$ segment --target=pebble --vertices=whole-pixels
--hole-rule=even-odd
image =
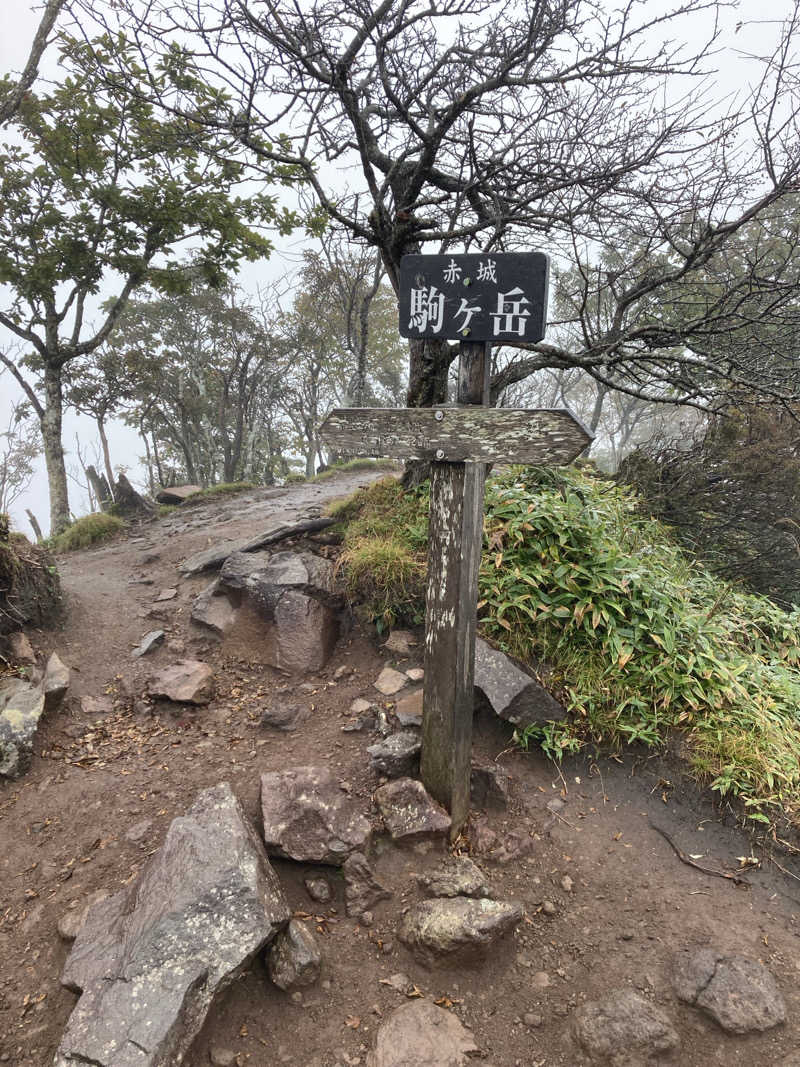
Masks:
[[[303,1000],[303,995],[301,991],[296,991],[291,994],[290,998],[294,1004],[302,1004]]]
[[[359,922],[361,926],[368,928],[373,926],[374,921],[374,917],[371,911],[367,910],[362,913],[359,918]]]
[[[382,951],[384,955],[388,955],[392,953],[394,946],[393,942],[390,940],[385,940],[382,945]]]
[[[409,680],[416,682],[422,681],[424,677],[424,670],[421,668],[411,668],[405,672]]]
[[[534,973],[531,980],[534,987],[543,989],[551,985],[549,975],[545,972],[540,971]]]
[[[545,900],[542,905],[542,910],[544,914],[550,916],[554,916],[557,912],[555,904],[551,901]]]
[[[564,875],[561,879],[560,883],[561,887],[565,892],[570,893],[572,892],[574,884],[572,878],[568,875]]]
[[[539,1014],[529,1012],[524,1014],[523,1021],[525,1025],[531,1028],[539,1028],[543,1023],[543,1017]]]
[[[304,884],[307,891],[312,900],[322,903],[326,903],[330,901],[333,895],[331,887],[327,880],[323,877],[305,878]]]
[[[233,1050],[219,1046],[212,1046],[209,1053],[209,1058],[213,1067],[233,1067],[236,1063],[236,1054]]]
[[[359,715],[366,713],[373,706],[371,702],[362,698],[357,698],[350,704],[350,710],[352,714]]]
[[[353,674],[353,668],[347,665],[342,665],[335,670],[333,676],[334,680],[338,681]]]

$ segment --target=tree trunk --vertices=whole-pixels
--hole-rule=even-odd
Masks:
[[[41,528],[36,517],[30,509],[26,509],[26,513],[31,526],[38,542],[42,542],[43,538]]]
[[[94,466],[90,464],[85,469],[85,473],[94,494],[98,502],[99,507],[101,511],[107,511],[114,501],[113,493],[104,475],[100,475],[97,471]]]
[[[106,479],[109,489],[113,491],[114,481],[114,476],[112,467],[108,442],[105,430],[104,420],[101,415],[96,418],[103,455],[106,474]]]
[[[447,402],[447,384],[449,368],[458,350],[445,340],[427,338],[423,340],[410,339],[409,382],[407,396],[408,407],[429,407]],[[422,483],[429,476],[429,463],[413,460],[407,462],[402,480],[403,487],[410,490]]]
[[[45,405],[43,415],[40,421],[48,480],[50,503],[50,536],[60,534],[69,524],[70,518],[67,479],[62,442],[62,418],[63,404],[61,367],[48,361],[45,365],[44,378]]]

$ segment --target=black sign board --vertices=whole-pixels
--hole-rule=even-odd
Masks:
[[[406,255],[401,261],[399,306],[400,312],[400,335],[409,338],[434,337],[449,339],[493,342],[497,344],[519,340],[535,342],[544,338],[546,323],[549,259],[542,253],[528,253],[425,255]]]

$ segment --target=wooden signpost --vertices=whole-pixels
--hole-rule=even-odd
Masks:
[[[401,263],[400,298],[400,333],[408,337],[440,337],[460,340],[457,407],[394,409],[334,409],[321,428],[321,437],[339,452],[430,461],[431,473],[421,769],[424,787],[451,812],[453,837],[458,833],[469,813],[474,665],[478,575],[481,551],[484,483],[487,463],[565,464],[576,458],[593,438],[567,410],[488,409],[489,345],[515,339],[538,341],[544,336],[547,296],[547,258],[539,253],[486,255],[406,256]]]

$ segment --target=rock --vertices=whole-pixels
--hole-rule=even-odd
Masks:
[[[673,975],[673,986],[679,999],[707,1013],[727,1032],[738,1034],[767,1030],[785,1021],[786,1015],[785,1003],[773,976],[760,962],[738,955],[727,956],[711,948],[700,948],[683,953],[676,958]]]
[[[184,485],[162,488],[156,493],[156,501],[159,503],[176,506],[181,504],[189,497],[203,490],[202,486],[188,484]]]
[[[124,836],[126,840],[132,843],[139,843],[149,832],[152,826],[152,820],[148,819],[144,819],[136,823],[126,831]]]
[[[484,817],[479,817],[474,820],[470,833],[470,836],[472,848],[475,853],[481,855],[488,855],[497,845],[498,841],[497,832],[493,831]]]
[[[280,669],[295,672],[316,672],[323,668],[332,655],[339,633],[339,626],[335,612],[325,603],[299,591],[289,590],[280,597],[274,612],[274,619],[276,630],[275,639],[274,666]]]
[[[345,885],[346,912],[348,916],[357,917],[370,910],[379,902],[391,897],[392,893],[384,888],[376,879],[363,853],[356,852],[350,855],[343,866]]]
[[[57,653],[53,652],[47,661],[42,686],[44,697],[44,711],[48,713],[55,711],[61,704],[70,684],[70,671],[62,662]]]
[[[414,634],[409,631],[401,630],[393,630],[382,647],[385,651],[404,656],[410,655],[412,650],[418,643]]]
[[[179,570],[186,578],[206,571],[220,568],[231,554],[245,551],[249,539],[240,539],[223,542],[196,553],[179,564]]]
[[[612,993],[602,1000],[583,1004],[575,1012],[573,1018],[573,1034],[577,1043],[593,1062],[619,1065],[647,1063],[660,1064],[662,1059],[677,1050],[680,1044],[679,1036],[666,1015],[656,1006],[630,990],[623,990]]]
[[[413,682],[421,682],[424,678],[424,670],[421,668],[409,668],[405,673],[407,678]]]
[[[522,920],[523,910],[519,905],[487,899],[469,899],[457,897],[450,899],[438,898],[424,901],[414,906],[403,916],[398,935],[420,962],[429,966],[442,957],[449,957],[457,954],[465,956],[482,953],[514,928]]]
[[[177,595],[178,589],[173,587],[169,587],[161,590],[156,598],[155,603],[165,602],[174,599]]]
[[[400,698],[395,707],[394,713],[402,727],[421,727],[423,711],[423,690],[419,689]]]
[[[561,888],[565,891],[563,892],[571,893],[573,889],[574,885],[572,878],[568,875],[566,875],[561,878],[560,882]]]
[[[366,748],[370,758],[370,766],[373,771],[390,778],[406,777],[412,775],[418,769],[421,743],[418,733],[409,731],[402,731],[387,736],[379,742]]]
[[[209,703],[214,698],[215,688],[213,671],[207,664],[193,660],[180,660],[173,665],[164,669],[151,677],[148,683],[148,693],[153,698],[200,705]]]
[[[459,896],[477,898],[491,898],[493,894],[485,875],[477,865],[468,856],[456,856],[449,859],[436,871],[431,875],[418,875],[418,881],[428,892],[430,896],[451,898]]]
[[[57,926],[59,936],[65,941],[74,941],[83,928],[90,910],[96,904],[108,898],[109,894],[106,890],[98,890],[89,895],[83,904],[68,910],[59,920]]]
[[[271,553],[267,551],[259,552],[243,552],[239,551],[231,554],[226,558],[222,566],[219,577],[220,584],[223,588],[236,591],[245,590],[249,579],[254,574],[265,569],[271,558]]]
[[[333,679],[336,681],[340,681],[351,676],[354,672],[352,667],[348,665],[342,665],[334,670]]]
[[[132,658],[138,658],[143,656],[158,647],[164,642],[165,636],[165,631],[161,630],[154,630],[145,634],[142,638],[139,645],[132,653]]]
[[[251,826],[227,782],[201,792],[187,814],[172,821],[163,846],[130,886],[92,908],[66,962],[61,983],[82,995],[69,1020],[54,1061],[55,1067],[92,1063],[99,1067],[155,1067],[180,1063],[204,1021],[214,997],[241,974],[256,954],[289,922],[290,914],[278,881]]]
[[[361,715],[371,710],[374,706],[371,702],[361,698],[356,698],[351,704],[349,709],[352,714]]]
[[[528,1012],[523,1015],[523,1023],[530,1028],[537,1028],[543,1025],[543,1016],[536,1013]]]
[[[261,778],[261,805],[266,846],[269,853],[302,862],[341,865],[351,852],[367,850],[371,834],[370,823],[344,794],[330,770],[322,767],[304,766],[284,771],[263,774]]]
[[[366,1067],[466,1067],[468,1054],[479,1051],[472,1036],[456,1016],[424,999],[410,1001],[395,1010],[378,1028],[374,1050],[367,1055]]]
[[[304,923],[293,919],[277,937],[267,952],[267,966],[269,975],[273,983],[285,991],[289,991],[314,984],[319,979],[321,959],[320,952],[313,934]]]
[[[337,588],[334,566],[330,561],[311,552],[282,551],[273,554],[266,566],[250,574],[245,584],[248,595],[265,617],[271,617],[279,600],[291,588],[314,596],[336,598]]]
[[[542,910],[545,915],[552,917],[557,914],[557,909],[555,905],[552,901],[546,900],[542,902]]]
[[[233,606],[221,587],[219,580],[216,580],[209,585],[195,598],[190,614],[190,618],[193,623],[212,631],[215,635],[222,637],[233,627],[237,618],[237,609]]]
[[[473,765],[471,769],[470,784],[471,803],[477,808],[505,810],[508,806],[510,779],[509,772],[495,763],[484,765]]]
[[[266,545],[300,534],[313,532],[326,528],[334,523],[334,518],[322,517],[321,518],[277,520],[253,538],[227,542],[211,547],[188,558],[179,565],[180,572],[187,576],[209,569],[217,569],[235,552],[250,553],[262,548]]]
[[[213,1067],[236,1067],[237,1061],[237,1055],[233,1050],[219,1046],[212,1046],[209,1051],[209,1061]]]
[[[329,903],[333,898],[333,893],[330,884],[326,878],[322,877],[313,877],[304,879],[304,885],[311,899],[320,903]]]
[[[474,686],[483,692],[497,715],[515,725],[522,727],[532,724],[566,719],[567,711],[533,678],[524,672],[506,655],[490,646],[478,636],[476,640]]]
[[[401,778],[377,789],[375,799],[386,827],[393,840],[415,841],[449,832],[451,820],[446,810],[430,797],[420,782],[410,778]]]
[[[22,631],[17,631],[8,635],[8,646],[12,662],[16,664],[28,666],[35,666],[37,661],[35,652],[27,635]]]
[[[406,675],[386,666],[375,681],[374,686],[383,694],[387,696],[393,695],[405,686],[407,680]]]
[[[113,710],[113,701],[109,696],[103,695],[96,697],[89,695],[82,695],[80,699],[81,710],[84,715],[91,717],[103,717],[112,714]]]
[[[40,719],[45,709],[45,697],[42,685],[33,685],[18,678],[0,682],[0,776],[16,778],[26,771],[31,762],[33,743]]]
[[[271,702],[263,711],[259,725],[275,728],[286,732],[292,732],[307,716],[308,710],[307,706],[287,701],[276,700]]]

